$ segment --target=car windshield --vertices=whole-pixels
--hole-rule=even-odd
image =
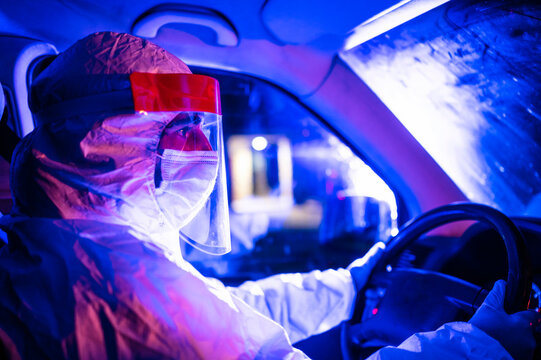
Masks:
[[[541,104],[540,100],[541,82],[541,20],[541,6],[521,5],[521,1],[512,3],[491,1],[472,5],[470,1],[453,1],[343,53],[342,57],[381,99],[453,180],[470,200],[494,206],[511,215],[535,215],[541,201],[541,179],[539,173],[541,162]],[[463,11],[473,5],[476,11]]]

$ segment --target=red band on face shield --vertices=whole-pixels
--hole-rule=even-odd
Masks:
[[[167,74],[139,73],[135,72],[130,75],[130,79],[135,111],[159,112],[162,111],[178,111],[207,112],[221,115],[221,108],[219,90],[219,85],[217,80],[207,76],[190,74]]]

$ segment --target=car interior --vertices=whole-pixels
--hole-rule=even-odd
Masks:
[[[9,176],[11,157],[18,141],[39,125],[30,110],[28,97],[33,80],[70,44],[90,33],[106,30],[131,33],[151,40],[181,58],[194,73],[212,76],[220,82],[232,244],[232,252],[221,257],[207,255],[185,244],[182,255],[202,273],[232,286],[279,273],[345,267],[379,241],[387,242],[388,252],[377,268],[365,292],[358,297],[353,319],[327,332],[294,344],[313,359],[363,358],[385,345],[397,345],[414,332],[433,330],[448,321],[469,319],[497,279],[507,279],[510,290],[505,299],[509,312],[539,305],[541,277],[541,127],[540,88],[541,80],[541,6],[534,1],[414,0],[406,1],[388,0],[375,2],[262,0],[245,2],[193,1],[172,2],[112,0],[104,4],[84,1],[35,3],[25,0],[0,5],[0,80],[4,103],[0,128],[0,214],[9,214],[12,207]],[[0,244],[8,243],[3,234]]]

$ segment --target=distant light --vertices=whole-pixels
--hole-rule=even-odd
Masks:
[[[262,136],[258,136],[254,138],[253,137],[251,145],[253,149],[257,151],[261,151],[267,148],[268,142],[266,138]]]
[[[386,267],[386,271],[388,272],[392,272],[393,269],[391,265],[387,265]]]
[[[344,47],[344,51],[350,50],[363,43],[396,27],[404,23],[449,1],[450,0],[404,0],[371,18],[361,24],[354,29],[352,33],[347,39]]]

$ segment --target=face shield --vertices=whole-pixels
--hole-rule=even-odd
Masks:
[[[155,200],[164,215],[164,220],[170,227],[179,231],[179,238],[206,253],[218,255],[227,253],[231,249],[223,147],[222,125],[218,83],[215,79],[205,76],[189,74],[166,74],[132,73],[130,79],[135,111],[141,113],[155,112],[170,113],[172,119],[162,133],[155,156]]]

